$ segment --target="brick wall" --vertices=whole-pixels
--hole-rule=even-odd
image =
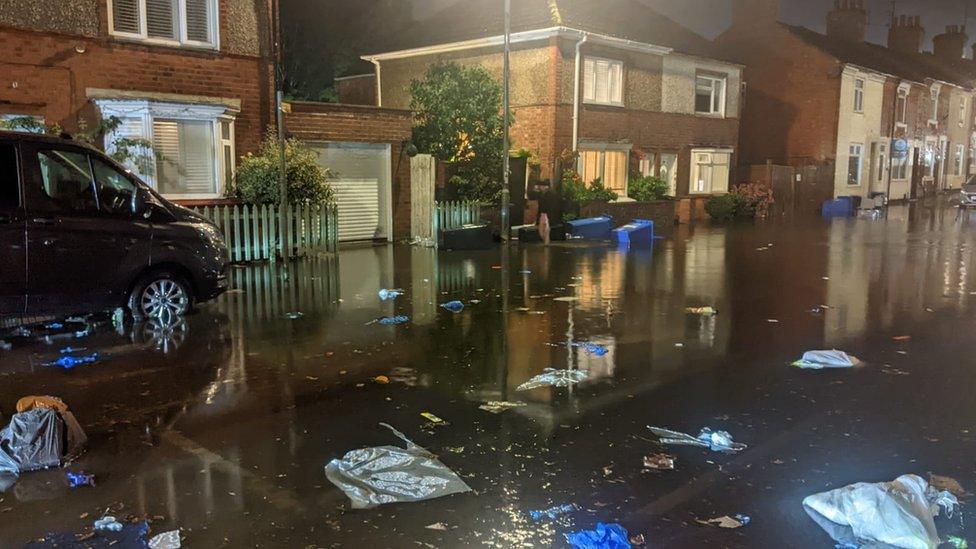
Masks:
[[[580,218],[587,218],[608,215],[613,218],[615,227],[619,227],[637,219],[650,220],[655,222],[655,232],[669,232],[677,222],[677,201],[665,200],[650,202],[625,202],[611,203],[589,202],[580,205]]]
[[[238,155],[256,150],[262,136],[271,122],[273,113],[272,74],[271,64],[265,58],[176,48],[140,45],[112,40],[107,37],[91,38],[0,27],[0,51],[5,52],[0,64],[0,113],[43,115],[48,123],[59,123],[69,132],[96,125],[98,117],[86,94],[88,87],[154,93],[165,93],[238,99],[241,105],[235,128]]]
[[[412,134],[412,114],[408,111],[353,105],[296,102],[291,104],[291,112],[286,117],[285,126],[289,135],[308,141],[341,141],[371,143],[383,143],[391,145],[391,171],[393,175],[393,232],[396,239],[407,238],[410,234],[411,201],[410,160],[402,147]]]
[[[365,75],[365,76],[345,78],[336,81],[335,85],[338,96],[339,102],[344,104],[377,106],[377,92],[375,75]]]

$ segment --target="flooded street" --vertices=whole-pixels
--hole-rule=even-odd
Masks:
[[[96,474],[97,487],[69,489],[62,469],[25,474],[0,497],[0,547],[19,547],[50,532],[82,532],[103,513],[149,517],[154,532],[183,528],[184,547],[564,547],[564,533],[616,521],[654,547],[834,547],[834,541],[804,512],[801,502],[808,495],[860,481],[888,481],[905,473],[947,475],[976,492],[976,354],[972,351],[976,332],[976,219],[945,206],[919,205],[892,207],[889,219],[678,228],[645,252],[577,243],[514,246],[485,252],[450,252],[397,245],[344,250],[336,257],[234,269],[233,290],[179,323],[113,327],[107,322],[80,338],[63,329],[39,329],[29,337],[3,337],[13,348],[0,351],[0,405],[5,423],[22,395],[55,395],[67,402],[89,435],[89,451],[70,468]],[[381,423],[388,423],[434,454],[474,490],[434,500],[353,511],[347,497],[325,477],[324,465],[354,449],[400,443]],[[734,455],[658,444],[648,425],[697,434],[702,427],[726,430],[749,448]],[[789,367],[808,349],[843,349],[867,363],[850,370],[816,371]],[[567,388],[515,389],[548,367],[586,371],[584,382]],[[976,512],[964,500],[960,513],[938,519],[939,534],[976,538]],[[69,370],[46,366],[65,345],[100,353],[99,361]],[[720,529],[695,520],[747,514],[753,521],[740,529]],[[645,470],[643,458],[664,451],[677,457],[674,471]],[[527,512],[565,504],[578,506],[556,520],[532,521]],[[485,401],[516,401],[526,404],[495,415],[479,408]],[[391,327],[371,321],[393,315],[409,316],[409,322]],[[397,301],[379,301],[380,288],[404,289]],[[599,357],[572,342],[594,342],[608,351]],[[715,307],[716,316],[688,315],[686,307]],[[459,314],[439,307],[452,299],[465,303]],[[421,416],[426,411],[448,423],[440,426]]]

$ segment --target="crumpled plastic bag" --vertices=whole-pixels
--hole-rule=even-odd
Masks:
[[[940,492],[933,488],[921,477],[909,474],[901,476],[891,482],[871,483],[858,483],[830,491],[809,496],[803,500],[804,509],[834,540],[843,545],[861,546],[876,543],[906,549],[935,549],[940,543],[934,520],[942,507],[950,517],[959,500],[949,492]]]
[[[524,391],[547,386],[560,387],[566,387],[580,382],[586,379],[588,376],[587,372],[582,370],[559,370],[551,368],[546,368],[543,373],[536,376],[525,382],[517,387],[517,391]]]
[[[148,545],[149,549],[181,549],[181,541],[180,530],[176,530],[162,533],[156,535],[149,540]]]
[[[0,472],[15,474],[59,466],[63,455],[63,445],[64,425],[56,411],[49,409],[37,409],[13,415],[10,424],[0,432]]]
[[[378,292],[378,296],[381,301],[394,300],[400,296],[404,294],[403,290],[397,289],[380,289]]]
[[[823,350],[819,351],[809,351],[805,353],[801,359],[793,363],[793,366],[804,369],[848,368],[858,365],[861,361],[855,357],[848,354],[842,351],[834,350]]]
[[[599,357],[605,356],[610,351],[605,346],[588,342],[576,342],[571,345],[577,348],[581,348],[588,354]]]
[[[628,538],[628,531],[618,524],[610,524],[598,523],[595,529],[591,530],[583,530],[565,534],[568,543],[575,549],[630,549],[631,545]]]
[[[451,312],[456,313],[463,311],[465,305],[460,301],[455,300],[439,305],[444,309]]]
[[[661,444],[682,445],[688,445],[708,448],[713,451],[736,452],[746,449],[747,445],[734,442],[730,434],[725,431],[714,431],[709,428],[703,428],[697,437],[684,433],[652,426],[648,426],[649,431],[659,437]]]
[[[428,451],[414,443],[390,425],[382,423],[395,435],[406,443],[407,449],[395,446],[372,447],[349,451],[343,458],[331,460],[325,468],[326,477],[349,497],[355,509],[372,508],[382,504],[419,501],[471,491],[469,486]]]

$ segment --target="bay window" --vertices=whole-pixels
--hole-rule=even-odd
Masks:
[[[584,102],[595,104],[619,106],[623,106],[623,63],[619,61],[590,57],[584,59]]]
[[[111,35],[127,39],[166,45],[217,48],[217,21],[218,11],[217,0],[108,0],[109,19],[109,30]]]
[[[606,188],[614,191],[621,197],[626,197],[627,191],[629,158],[630,150],[611,146],[589,145],[581,149],[579,157],[579,172],[584,183],[589,184],[599,179]]]
[[[717,194],[728,193],[729,187],[731,156],[732,152],[728,150],[706,149],[693,149],[691,153],[692,162],[690,194]]]
[[[151,144],[148,162],[129,161],[126,167],[166,197],[178,199],[204,199],[221,197],[232,180],[234,172],[234,117],[236,109],[220,105],[196,105],[158,102],[146,100],[95,100],[103,117],[115,116],[121,120],[120,126],[106,137],[106,149],[111,153],[115,142],[120,138],[136,139]]]

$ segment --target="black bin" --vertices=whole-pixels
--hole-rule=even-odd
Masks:
[[[440,236],[440,247],[445,249],[458,250],[483,250],[492,248],[494,243],[491,230],[488,224],[483,225],[466,225],[456,229],[442,230]]]

